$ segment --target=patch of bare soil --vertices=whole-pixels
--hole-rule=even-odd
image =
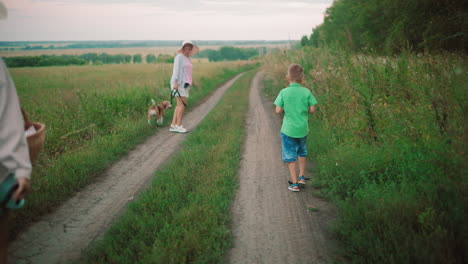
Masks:
[[[275,114],[272,102],[268,102],[259,95],[262,89],[262,73],[255,75],[251,88],[248,119],[246,126],[247,132],[245,148],[238,177],[240,184],[232,209],[233,215],[233,224],[234,246],[229,252],[227,263],[330,263],[334,245],[328,226],[335,218],[335,210],[332,204],[313,195],[313,175],[308,175],[311,179],[306,187],[299,192],[292,192],[288,190],[289,173],[286,165],[282,163],[280,132],[281,118]]]

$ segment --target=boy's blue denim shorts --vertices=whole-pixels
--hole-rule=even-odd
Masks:
[[[307,136],[306,136],[302,138],[293,138],[281,133],[282,149],[282,157],[284,162],[294,162],[296,161],[298,156],[301,157],[306,157],[307,155],[307,150],[306,146]]]

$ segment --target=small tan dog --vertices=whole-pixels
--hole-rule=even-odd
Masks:
[[[151,100],[153,105],[148,109],[148,124],[152,124],[150,123],[152,116],[156,117],[156,121],[158,125],[162,125],[163,122],[164,110],[172,108],[172,106],[169,101],[163,101],[158,105],[156,105],[156,103],[152,98]]]

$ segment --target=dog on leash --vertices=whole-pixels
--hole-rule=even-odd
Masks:
[[[151,98],[152,104],[153,105],[149,107],[148,112],[148,124],[151,124],[151,121],[152,117],[155,117],[158,125],[162,125],[163,122],[164,110],[172,108],[172,106],[170,102],[168,101],[163,101],[158,105],[156,105],[156,102],[152,99]]]

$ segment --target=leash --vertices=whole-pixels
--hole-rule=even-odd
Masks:
[[[179,89],[174,89],[176,90],[171,90],[171,104],[172,106],[173,98],[176,96],[178,96],[181,100],[184,106],[187,107],[187,105],[182,99],[179,91],[177,90]]]

